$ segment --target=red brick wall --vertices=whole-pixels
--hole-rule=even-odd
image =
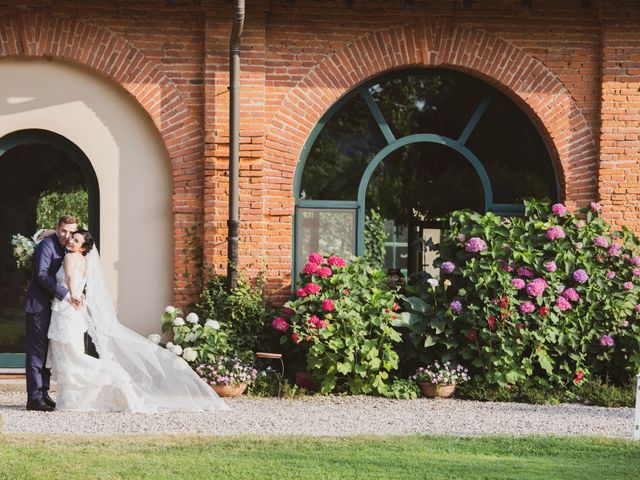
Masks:
[[[286,295],[290,272],[293,204],[292,185],[299,154],[309,133],[328,107],[352,87],[389,69],[413,65],[439,65],[462,70],[485,79],[510,96],[530,114],[549,145],[561,182],[562,197],[572,206],[601,198],[606,215],[618,224],[625,223],[640,231],[638,188],[638,107],[640,60],[639,12],[634,1],[595,0],[585,9],[580,0],[534,0],[532,8],[523,8],[521,0],[477,0],[470,9],[463,9],[461,0],[415,0],[412,7],[404,7],[401,0],[357,0],[352,8],[342,0],[254,0],[247,3],[247,20],[243,37],[241,113],[241,268],[249,274],[266,267],[271,289]],[[192,295],[182,274],[187,263],[190,274],[197,275],[185,230],[197,232],[206,265],[225,272],[228,189],[228,50],[233,2],[211,1],[22,1],[20,6],[0,0],[0,56],[18,55],[58,57],[86,65],[118,82],[148,111],[168,149],[174,174],[175,252],[175,290],[178,301]]]

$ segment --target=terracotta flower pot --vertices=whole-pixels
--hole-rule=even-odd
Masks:
[[[216,393],[221,397],[235,397],[239,396],[246,390],[247,386],[246,384],[228,385],[217,384],[211,386]]]
[[[454,384],[445,385],[435,384],[428,382],[418,382],[423,395],[428,398],[448,398],[454,393],[456,385]]]

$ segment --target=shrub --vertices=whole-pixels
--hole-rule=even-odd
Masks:
[[[391,327],[391,322],[396,315],[395,293],[387,287],[387,277],[383,270],[369,266],[362,258],[354,258],[348,265],[342,258],[334,256],[327,259],[314,252],[301,274],[301,282],[296,293],[296,299],[286,303],[282,315],[272,320],[272,326],[283,333],[280,343],[305,356],[307,369],[319,383],[321,393],[336,391],[358,394],[374,392],[384,394],[389,373],[397,368],[398,356],[393,347],[400,339],[400,335]]]
[[[396,379],[384,391],[383,395],[388,398],[392,398],[402,400],[411,400],[419,398],[421,395],[420,389],[415,381],[407,379]]]
[[[415,358],[422,362],[461,359],[491,384],[503,386],[531,379],[539,385],[569,385],[591,378],[608,378],[619,384],[625,383],[639,369],[640,307],[638,300],[640,280],[640,257],[638,253],[638,239],[627,229],[611,232],[610,226],[599,217],[600,205],[594,203],[574,216],[563,205],[532,201],[526,201],[524,217],[503,218],[490,213],[483,215],[469,211],[452,212],[448,220],[448,229],[443,232],[439,259],[435,261],[441,272],[440,278],[414,283],[408,287],[404,305],[406,310],[395,324],[408,329]]]

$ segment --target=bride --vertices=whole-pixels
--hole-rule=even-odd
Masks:
[[[88,231],[78,230],[69,240],[66,246],[68,252],[56,276],[56,281],[66,286],[74,302],[53,300],[51,321],[48,333],[49,341],[48,365],[57,384],[57,408],[64,410],[144,412],[199,410],[228,410],[228,407],[204,381],[200,379],[184,360],[125,327],[118,320],[107,291],[98,253],[91,235]],[[96,347],[99,359],[84,353],[84,332],[89,333]]]

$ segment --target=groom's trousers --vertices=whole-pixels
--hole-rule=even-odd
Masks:
[[[31,314],[26,312],[26,331],[25,368],[28,400],[40,399],[44,393],[48,392],[50,385],[50,378],[51,374],[50,369],[45,368],[48,348],[48,331],[51,318],[51,309],[44,309],[43,311]]]

